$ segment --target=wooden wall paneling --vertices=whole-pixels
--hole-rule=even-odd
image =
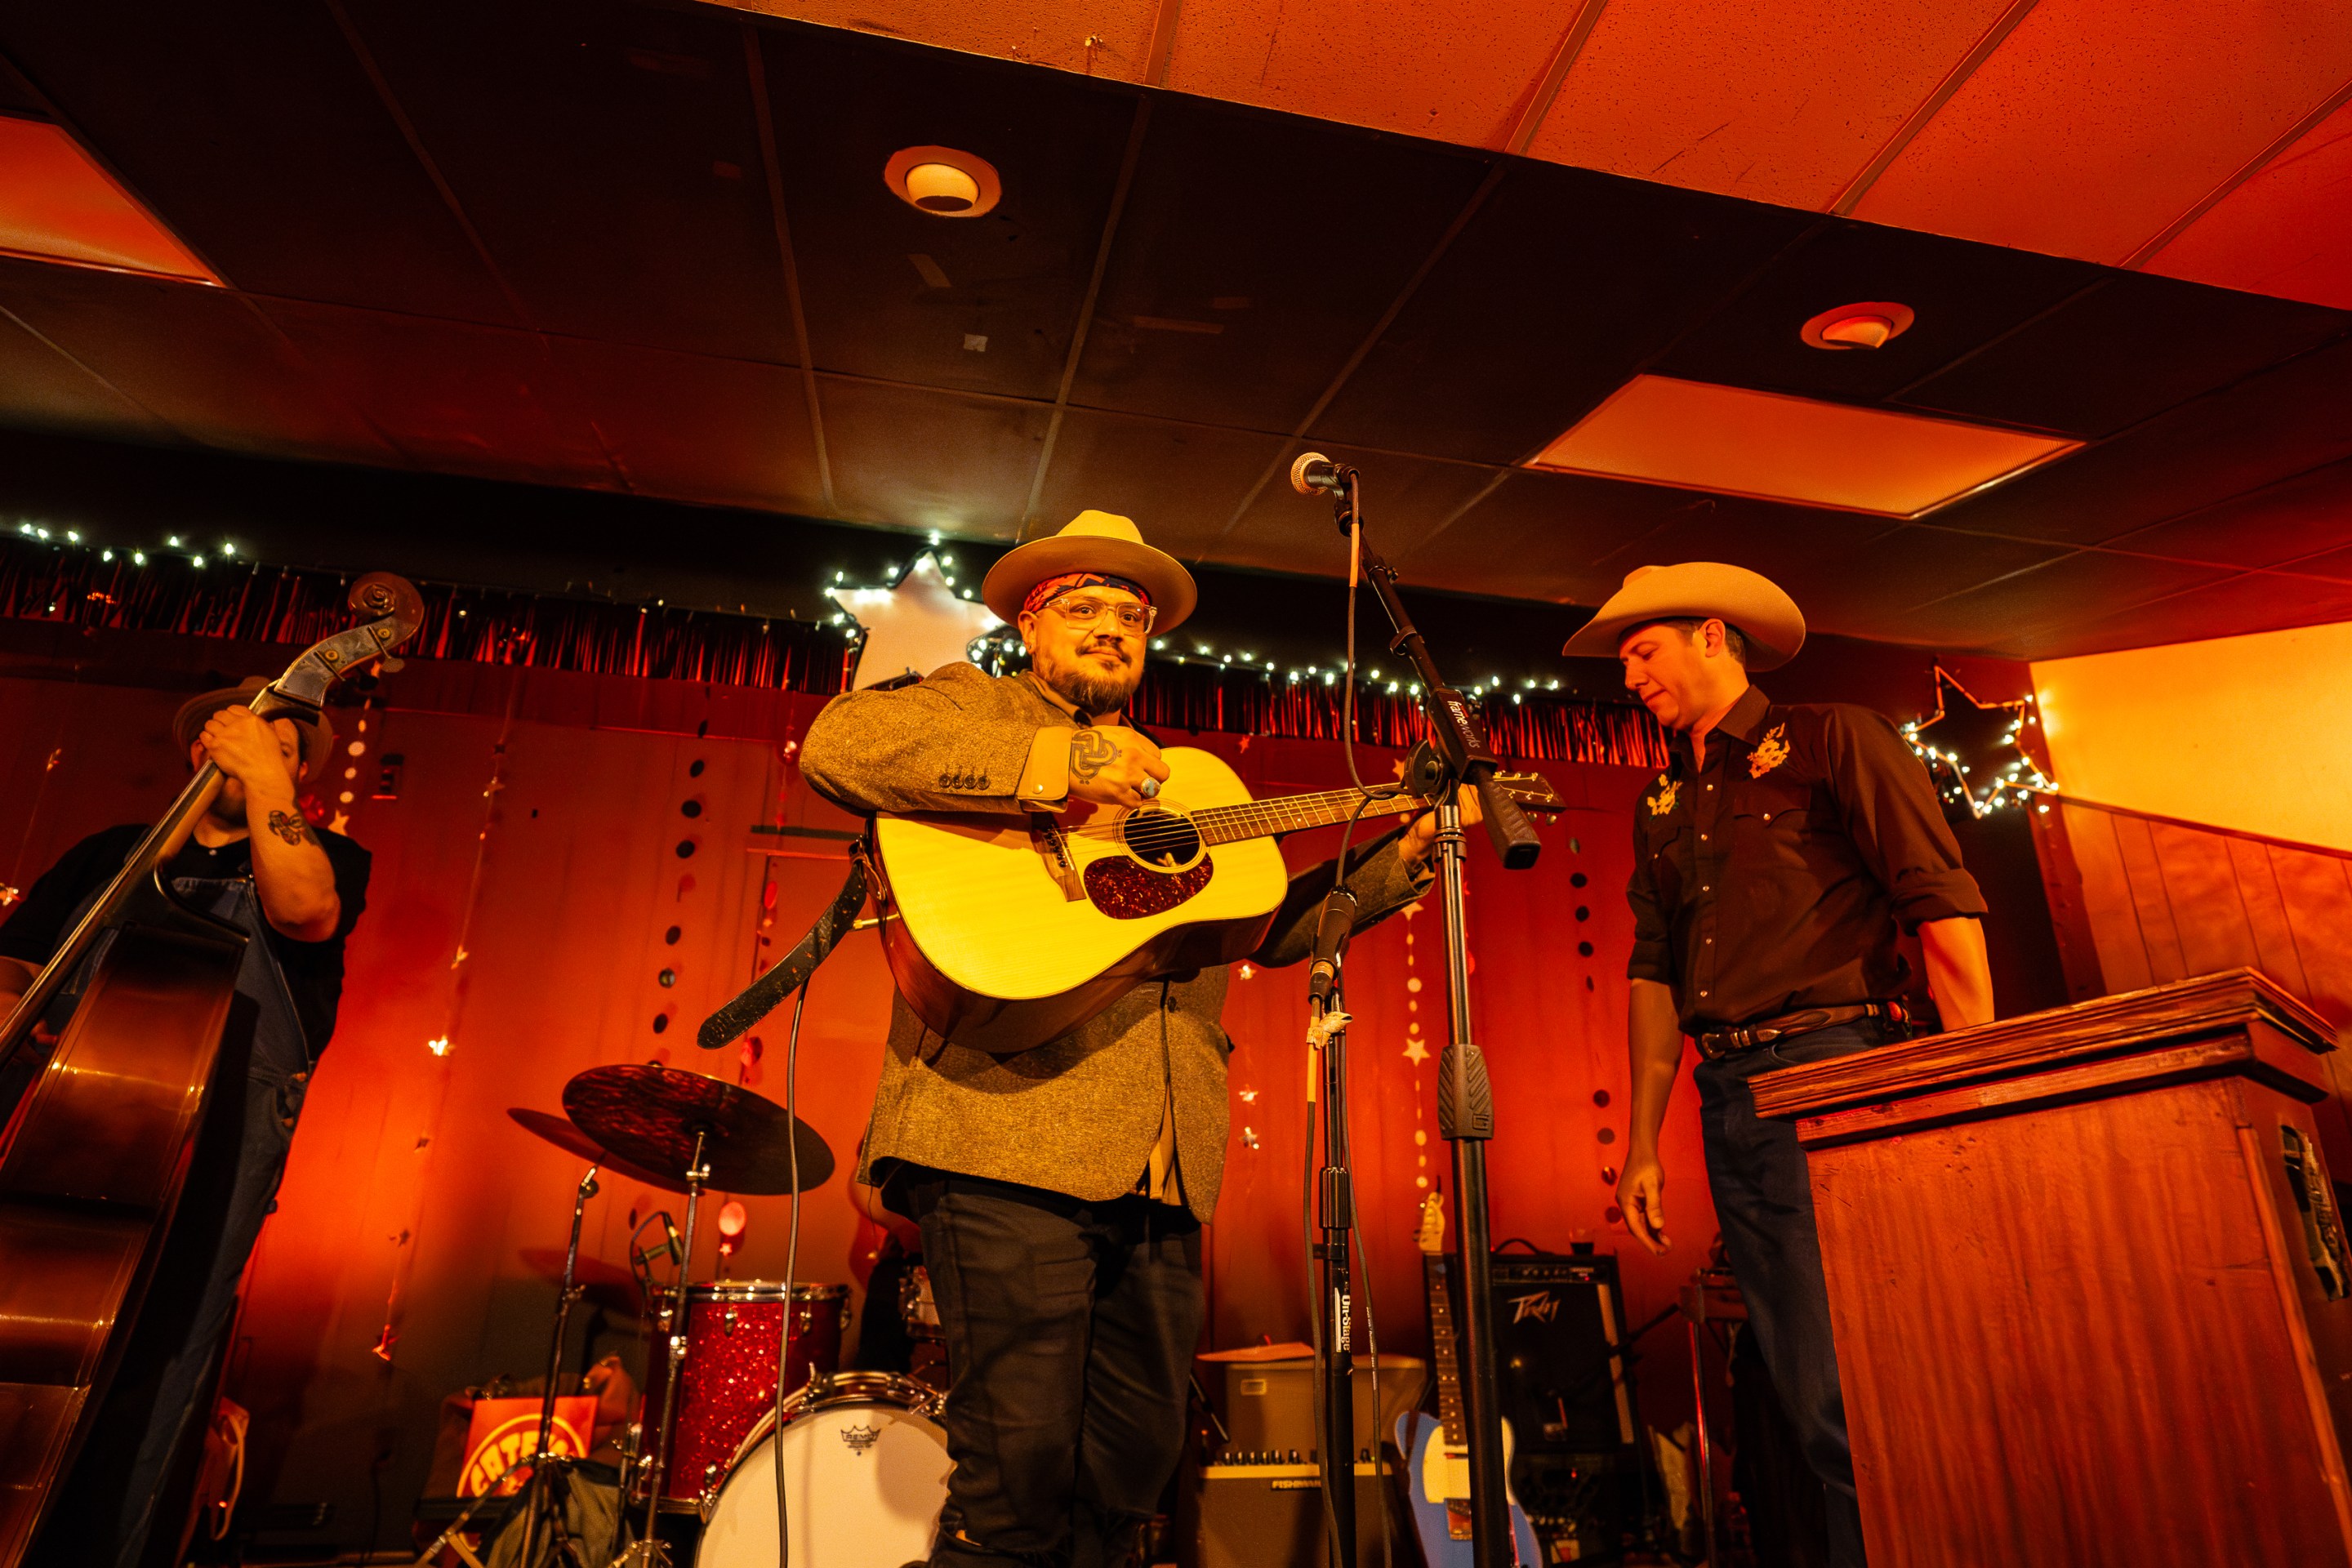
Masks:
[[[2312,996],[2308,978],[2303,966],[2290,917],[2281,895],[2269,845],[2233,835],[2219,835],[2228,852],[2256,955],[2252,963],[2297,996],[2308,1001]]]
[[[2308,985],[2305,1000],[2338,1028],[2340,1037],[2352,1022],[2352,857],[2272,845],[2269,857]]]
[[[2150,838],[2181,952],[2185,975],[2201,974],[2256,963],[2258,955],[2234,864],[2221,836],[2159,820],[2148,824]]]
[[[2119,859],[2124,869],[2154,984],[2186,978],[2190,973],[2183,959],[2179,933],[2149,823],[2137,816],[2115,816],[2111,821]]]
[[[2054,810],[2049,803],[2040,804],[2030,818],[2036,859],[2042,871],[2045,900],[2070,1001],[2082,1001],[2105,993],[2095,923],[2087,906],[2084,879],[2069,829],[2070,809],[2061,801]]]
[[[2079,872],[2083,905],[2089,921],[2105,993],[2111,994],[2138,990],[2157,982],[2142,931],[2132,888],[2109,814],[2069,804],[2063,806],[2068,837]]]

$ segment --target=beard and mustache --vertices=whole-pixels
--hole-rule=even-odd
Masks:
[[[1114,642],[1091,645],[1065,665],[1056,660],[1053,668],[1039,668],[1037,673],[1055,693],[1092,718],[1120,712],[1139,682],[1142,674],[1141,660],[1128,657]],[[1105,671],[1091,658],[1094,652],[1102,647],[1118,651],[1124,662],[1117,671]]]

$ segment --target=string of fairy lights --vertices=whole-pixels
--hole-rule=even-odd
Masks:
[[[2048,798],[2060,793],[2059,783],[2046,773],[2027,744],[2030,730],[2037,739],[2042,724],[2033,695],[2007,702],[1981,703],[1940,665],[1934,671],[1938,709],[1930,719],[1905,722],[1900,731],[1927,767],[1943,799],[1980,819],[2000,810],[2032,807],[2042,815],[2051,810]],[[1969,730],[1990,737],[1982,752],[1963,756],[1959,748],[1970,742]],[[1951,740],[1927,732],[1948,726],[1954,732]],[[1956,694],[1967,708],[1955,708],[1947,693]],[[2005,721],[1990,718],[2005,712]]]
[[[1190,633],[1179,638],[1157,637],[1150,641],[1150,651],[1179,666],[1205,666],[1247,673],[1286,684],[1337,686],[1344,661],[1288,666],[1247,647],[1222,648]],[[975,589],[959,580],[959,565],[952,552],[941,548],[942,536],[934,532],[910,563],[886,564],[878,588],[887,592],[903,583],[927,554],[936,563],[947,585],[966,601],[976,598]],[[1000,622],[997,627],[971,644],[973,659],[995,675],[1015,668],[1028,656],[1015,629]],[[1465,690],[1466,695],[1522,702],[1528,695],[1562,690],[1560,679],[1522,678],[1515,686],[1498,674],[1471,683]],[[1397,695],[1418,684],[1416,679],[1388,673],[1372,661],[1360,659],[1359,688]],[[835,610],[827,620],[856,643],[864,633],[846,612]],[[845,571],[833,572],[828,588],[857,590]]]

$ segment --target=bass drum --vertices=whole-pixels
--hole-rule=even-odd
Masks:
[[[941,1397],[934,1391],[895,1373],[850,1372],[816,1378],[787,1399],[781,1438],[774,1436],[772,1414],[747,1436],[723,1480],[703,1509],[705,1527],[696,1568],[774,1568],[778,1544],[775,1448],[781,1444],[790,1521],[790,1560],[795,1568],[899,1568],[929,1557],[952,1468],[942,1431],[931,1418]]]

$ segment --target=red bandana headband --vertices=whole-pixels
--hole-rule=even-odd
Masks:
[[[1083,587],[1102,586],[1120,589],[1129,593],[1147,606],[1151,603],[1149,594],[1141,585],[1129,579],[1097,572],[1077,571],[1046,578],[1034,585],[1027,594],[1022,606],[1022,614],[1034,614],[1061,595]]]

